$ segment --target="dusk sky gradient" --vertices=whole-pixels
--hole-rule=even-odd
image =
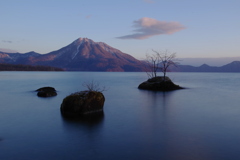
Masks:
[[[43,54],[62,48],[78,38],[89,38],[96,42],[104,42],[109,45],[133,56],[138,59],[144,59],[146,54],[153,50],[167,50],[177,53],[177,57],[182,58],[235,57],[240,57],[240,8],[240,0],[131,0],[123,0],[119,1],[107,0],[0,0],[0,18],[1,22],[0,29],[0,50],[16,51],[22,53],[33,51]]]

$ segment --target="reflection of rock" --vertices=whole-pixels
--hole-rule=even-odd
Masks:
[[[163,77],[154,77],[150,79],[149,79],[146,81],[142,83],[137,87],[140,89],[149,90],[164,91],[168,91],[180,89],[184,89],[178,85],[174,84],[169,77],[165,77],[165,82]]]
[[[36,90],[38,93],[36,94],[40,97],[50,97],[58,95],[57,94],[55,88],[51,87],[43,87]]]
[[[99,124],[103,121],[104,117],[104,113],[105,112],[102,111],[98,112],[90,114],[78,116],[67,116],[62,113],[62,117],[64,121],[64,122],[68,123],[72,123],[77,122],[80,124],[94,125],[98,125]]]
[[[93,116],[99,114],[100,114],[103,112],[103,108],[105,100],[105,99],[104,95],[100,92],[92,91],[80,91],[82,92],[77,92],[70,95],[64,98],[61,105],[61,112],[63,116],[68,117],[76,117]]]

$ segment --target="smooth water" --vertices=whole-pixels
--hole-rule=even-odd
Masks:
[[[166,92],[156,92],[141,90],[137,88],[139,84],[147,79],[146,73],[75,72],[0,72],[0,98],[1,102],[0,111],[0,160],[50,160],[54,159],[61,160],[104,160],[108,159],[117,160],[195,160],[231,160],[240,159],[240,104],[240,73],[168,73],[169,77],[177,84],[188,89]],[[72,93],[78,91],[85,90],[82,84],[93,80],[108,89],[103,92],[106,99],[104,107],[104,116],[95,121],[72,121],[64,119],[60,113],[60,106],[63,98]],[[46,86],[53,86],[58,92],[58,96],[50,98],[38,98],[34,90]]]

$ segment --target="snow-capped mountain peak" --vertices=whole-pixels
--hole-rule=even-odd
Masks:
[[[79,38],[75,40],[74,43],[76,45],[81,45],[83,43],[91,43],[89,44],[96,43],[92,40],[87,38]]]

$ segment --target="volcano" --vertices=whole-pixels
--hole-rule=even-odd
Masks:
[[[6,53],[0,52],[0,62],[4,63],[17,64],[34,65],[51,66],[55,67],[62,68],[67,71],[117,71],[121,72],[128,71],[144,71],[143,67],[142,62],[136,59],[130,55],[122,52],[121,51],[110,46],[105,43],[101,42],[94,42],[93,40],[86,38],[78,38],[70,44],[58,50],[45,54],[41,54],[34,52],[30,52],[22,54],[18,53]]]

